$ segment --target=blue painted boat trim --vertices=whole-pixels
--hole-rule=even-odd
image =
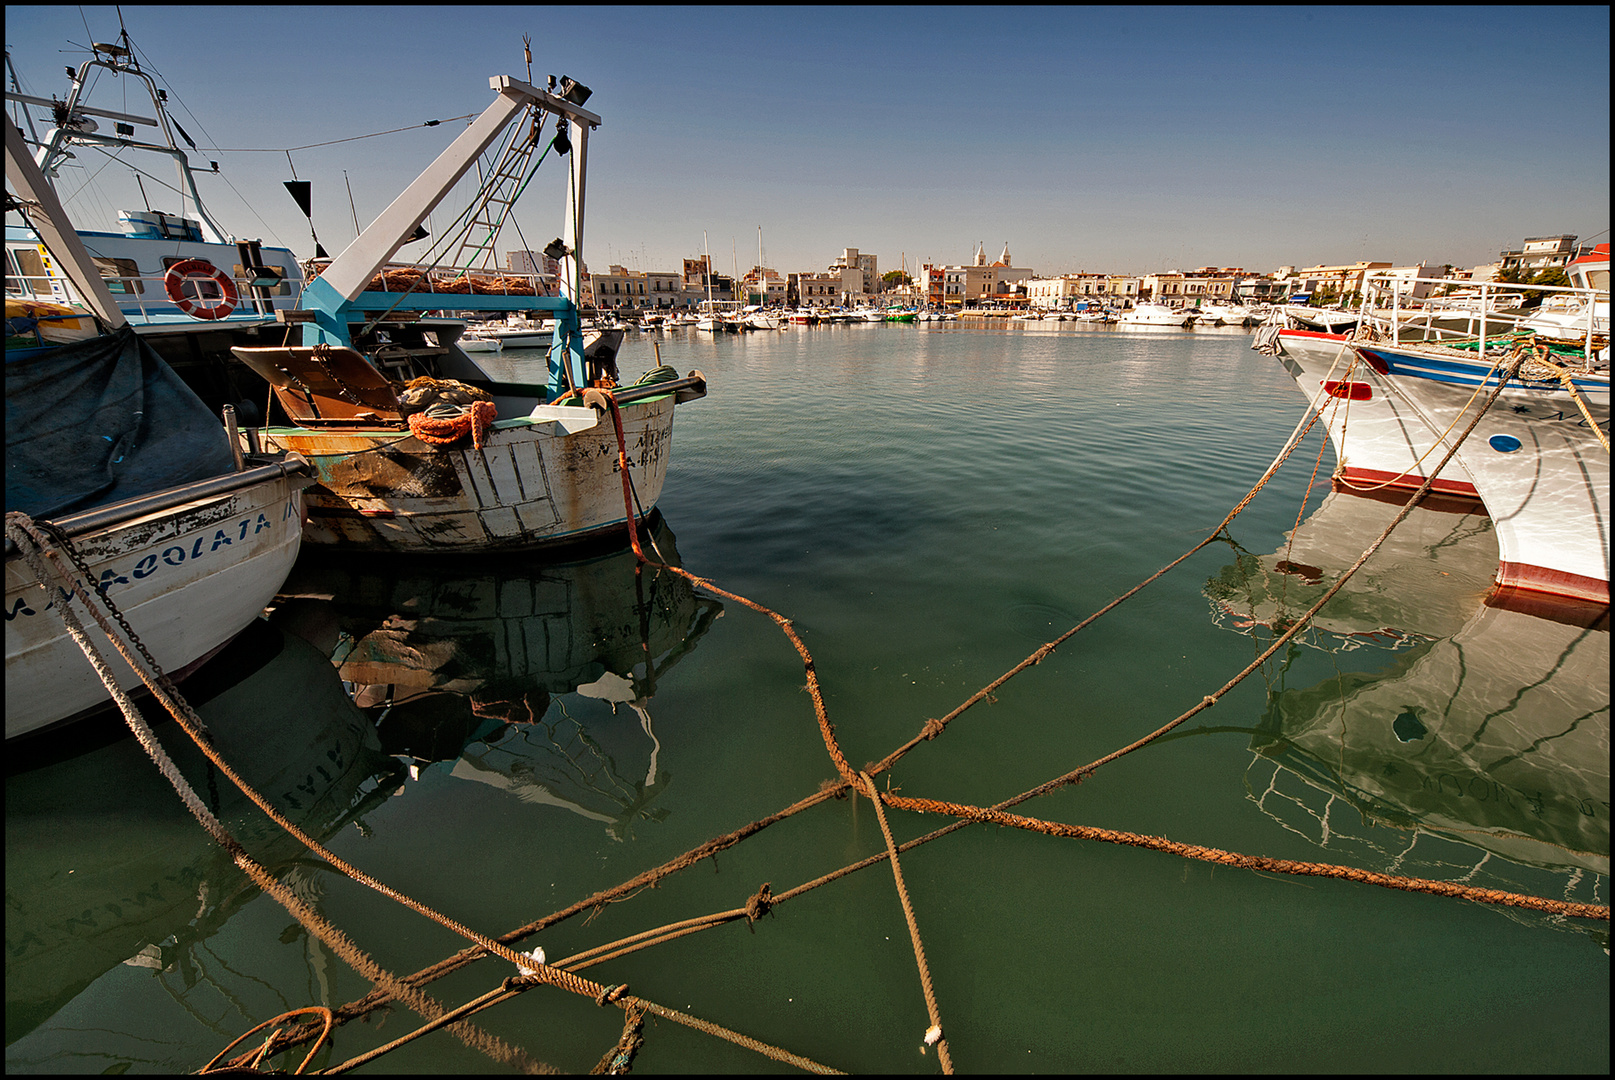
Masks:
[[[1481,365],[1475,362],[1402,353],[1376,347],[1359,349],[1364,353],[1377,359],[1386,366],[1391,374],[1469,387],[1485,386],[1494,388],[1499,382],[1495,375],[1489,375],[1491,365]],[[1510,381],[1519,386],[1531,389],[1566,392],[1564,386],[1558,380],[1529,380],[1515,379]],[[1605,383],[1573,378],[1572,383],[1579,389],[1591,391],[1605,388]]]

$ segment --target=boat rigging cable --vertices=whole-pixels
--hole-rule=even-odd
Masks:
[[[412,294],[423,285],[432,284],[430,273],[448,256],[455,240],[463,240],[477,223],[476,215],[487,205],[496,190],[500,175],[494,170],[480,187],[470,204],[455,217],[448,232],[429,249],[428,255],[437,248],[437,242],[444,244],[441,253],[422,269],[416,264],[418,272],[389,308],[368,320],[362,332],[366,334],[395,311],[404,298]],[[517,193],[524,190],[549,150],[549,145],[535,162]],[[513,124],[507,137],[513,139],[522,126]],[[541,113],[536,107],[529,106],[528,113]],[[385,285],[385,267],[380,273]],[[533,120],[535,128],[540,124],[535,116]],[[488,243],[494,238],[491,234]],[[550,146],[556,141],[552,138]]]
[[[939,736],[949,723],[1015,675],[1048,657],[1060,644],[1224,534],[1225,528],[1252,500],[1299,445],[1320,414],[1309,409],[1281,451],[1244,499],[1197,546],[1031,655],[940,719],[929,719],[915,737],[880,761],[855,773],[840,750],[820,692],[813,658],[787,618],[679,567],[653,561],[640,549],[631,480],[622,467],[627,526],[638,566],[680,575],[697,586],[750,607],[774,620],[801,655],[821,735],[840,779],[826,781],[814,795],[554,914],[492,940],[354,869],[298,828],[244,782],[215,752],[200,719],[169,682],[101,586],[92,584],[69,539],[17,512],[7,513],[6,532],[22,551],[43,587],[53,578],[84,604],[124,658],[207,757],[278,825],[343,874],[468,938],[474,945],[424,971],[400,980],[383,969],[265,872],[222,827],[180,776],[101,660],[67,602],[53,605],[107,686],[135,733],[191,810],[245,872],[377,988],[366,997],[332,1012],[339,1023],[355,1018],[396,998],[427,1019],[425,1028],[333,1069],[341,1072],[439,1026],[450,1025],[458,1037],[500,1061],[526,1068],[543,1067],[522,1052],[466,1023],[466,1017],[537,985],[553,985],[625,1009],[624,1034],[601,1062],[627,1064],[641,1039],[643,1013],[661,1015],[814,1072],[832,1069],[741,1034],[628,994],[626,985],[606,986],[578,976],[574,971],[700,930],[745,918],[749,925],[783,901],[889,857],[909,924],[931,1021],[923,1045],[936,1045],[945,1070],[952,1071],[917,927],[897,863],[898,853],[978,821],[1064,836],[1144,847],[1205,861],[1285,873],[1344,878],[1386,887],[1522,907],[1572,917],[1608,920],[1609,907],[1527,896],[1455,883],[1393,876],[1351,867],[1271,859],[1107,829],[1070,825],[1004,813],[1007,808],[1091,776],[1097,769],[1148,744],[1208,708],[1285,646],[1346,583],[1425,496],[1442,469],[1524,363],[1518,352],[1503,362],[1498,384],[1442,460],[1393,520],[1323,596],[1230,681],[1169,722],[1125,747],[988,808],[879,791],[871,777],[889,769],[914,746]],[[680,869],[684,869],[797,812],[852,791],[875,800],[888,850],[774,896],[766,883],[743,907],[649,930],[552,964],[511,948],[516,943],[579,912],[603,908]],[[515,964],[519,974],[473,1001],[449,1012],[419,990],[420,985],[490,953]],[[954,817],[954,823],[902,845],[895,844],[884,819],[885,806]],[[308,1022],[290,1032],[278,1033],[253,1055],[226,1064],[240,1065],[271,1056],[321,1035],[329,1025]],[[615,398],[603,391],[616,430],[620,462],[626,464],[626,444]]]

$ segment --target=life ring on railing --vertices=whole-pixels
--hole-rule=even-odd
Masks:
[[[164,281],[167,296],[183,313],[197,319],[208,320],[222,319],[233,311],[240,297],[233,280],[221,270],[205,260],[188,259],[172,265],[165,274]],[[217,303],[207,304],[185,293],[184,284],[192,280],[210,282],[220,290],[222,297]]]

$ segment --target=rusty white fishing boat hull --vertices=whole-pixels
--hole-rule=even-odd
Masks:
[[[568,543],[624,526],[627,519],[615,428],[609,414],[584,428],[571,421],[526,417],[495,421],[477,448],[469,438],[453,446],[432,445],[396,428],[348,429],[267,428],[261,433],[270,448],[294,452],[312,462],[318,481],[307,491],[307,541],[359,550],[423,553],[514,551]],[[620,412],[637,520],[650,513],[660,495],[668,467],[675,399],[673,394],[621,405]]]
[[[212,654],[258,617],[291,570],[301,545],[303,509],[300,488],[310,482],[287,465],[277,464],[60,518],[53,523],[67,535],[89,569],[163,671],[173,677]],[[6,738],[37,730],[111,703],[110,695],[55,611],[63,592],[53,585],[47,594],[20,553],[10,547],[6,557]],[[135,690],[143,684],[77,603],[72,607],[124,690]],[[165,497],[210,489],[214,490],[162,508]]]
[[[1445,455],[1445,448],[1436,450],[1434,435],[1422,416],[1399,397],[1371,365],[1355,360],[1345,335],[1315,331],[1285,329],[1276,334],[1276,355],[1326,426],[1337,457],[1336,486],[1363,494],[1386,490],[1410,491],[1419,487]],[[1474,481],[1458,458],[1454,458],[1437,476],[1431,490],[1435,493],[1466,499],[1479,499]]]

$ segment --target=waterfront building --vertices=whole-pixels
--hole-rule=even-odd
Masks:
[[[1237,300],[1245,302],[1276,302],[1285,298],[1290,291],[1286,280],[1269,275],[1243,277],[1237,281],[1234,288],[1234,296]]]
[[[1071,308],[1077,301],[1102,301],[1110,295],[1108,289],[1111,276],[1100,273],[1077,272],[1065,274],[1051,278],[1029,278],[1024,283],[1029,306],[1049,310],[1059,310]]]
[[[744,276],[742,282],[748,303],[753,304],[776,305],[784,303],[787,291],[787,280],[775,270],[754,265]],[[761,279],[762,286],[758,287]]]
[[[840,300],[842,281],[840,273],[798,272],[787,275],[785,302],[790,306],[808,308],[823,308],[835,306]]]
[[[839,273],[842,281],[842,292],[850,296],[870,295],[879,291],[879,276],[877,266],[877,256],[860,252],[858,248],[846,248],[841,256],[832,262],[828,268],[831,273]]]
[[[982,264],[966,266],[950,266],[943,268],[943,303],[950,305],[963,305],[993,294],[996,290],[997,278],[994,269]]]
[[[1142,287],[1142,278],[1131,275],[1119,275],[1111,274],[1106,276],[1105,289],[1105,295],[1113,299],[1121,300],[1134,301],[1139,297]]]
[[[1236,268],[1219,269],[1207,267],[1188,272],[1174,271],[1145,275],[1140,294],[1149,296],[1154,302],[1174,307],[1192,307],[1204,301],[1226,301],[1233,297],[1239,276],[1244,272]]]
[[[1440,278],[1447,276],[1443,266],[1432,266],[1423,262],[1415,265],[1393,268],[1380,272],[1379,277],[1389,277],[1395,279]],[[1396,292],[1402,302],[1413,300],[1422,300],[1431,294],[1438,286],[1428,281],[1398,280],[1394,282]]]
[[[1018,268],[1013,266],[1009,246],[1006,240],[1000,259],[991,264],[990,268],[994,273],[994,293],[1002,295],[1012,294],[1024,295],[1025,289],[1020,284],[1036,277],[1035,271],[1029,268]]]
[[[1047,310],[1058,310],[1066,308],[1078,294],[1074,275],[1064,275],[1053,278],[1032,278],[1025,282],[1027,299],[1029,306]]]
[[[1562,268],[1578,255],[1576,234],[1562,234],[1548,237],[1525,238],[1521,249],[1500,251],[1501,270],[1506,271],[1519,271],[1527,275],[1554,268]]]
[[[704,255],[699,258],[685,258],[683,262],[678,291],[672,307],[692,308],[708,298],[708,289],[713,300],[738,300],[733,279],[725,275],[710,273],[710,256]]]
[[[589,276],[590,286],[585,290],[596,307],[609,309],[650,307],[659,306],[650,275],[646,272],[629,270],[613,263],[606,273]],[[664,278],[672,280],[673,274],[660,275],[656,276],[658,285]]]
[[[1362,291],[1366,278],[1371,274],[1380,273],[1390,269],[1392,264],[1388,262],[1361,261],[1350,264],[1313,266],[1299,271],[1295,274],[1298,290],[1310,294],[1329,293],[1342,297]]]

